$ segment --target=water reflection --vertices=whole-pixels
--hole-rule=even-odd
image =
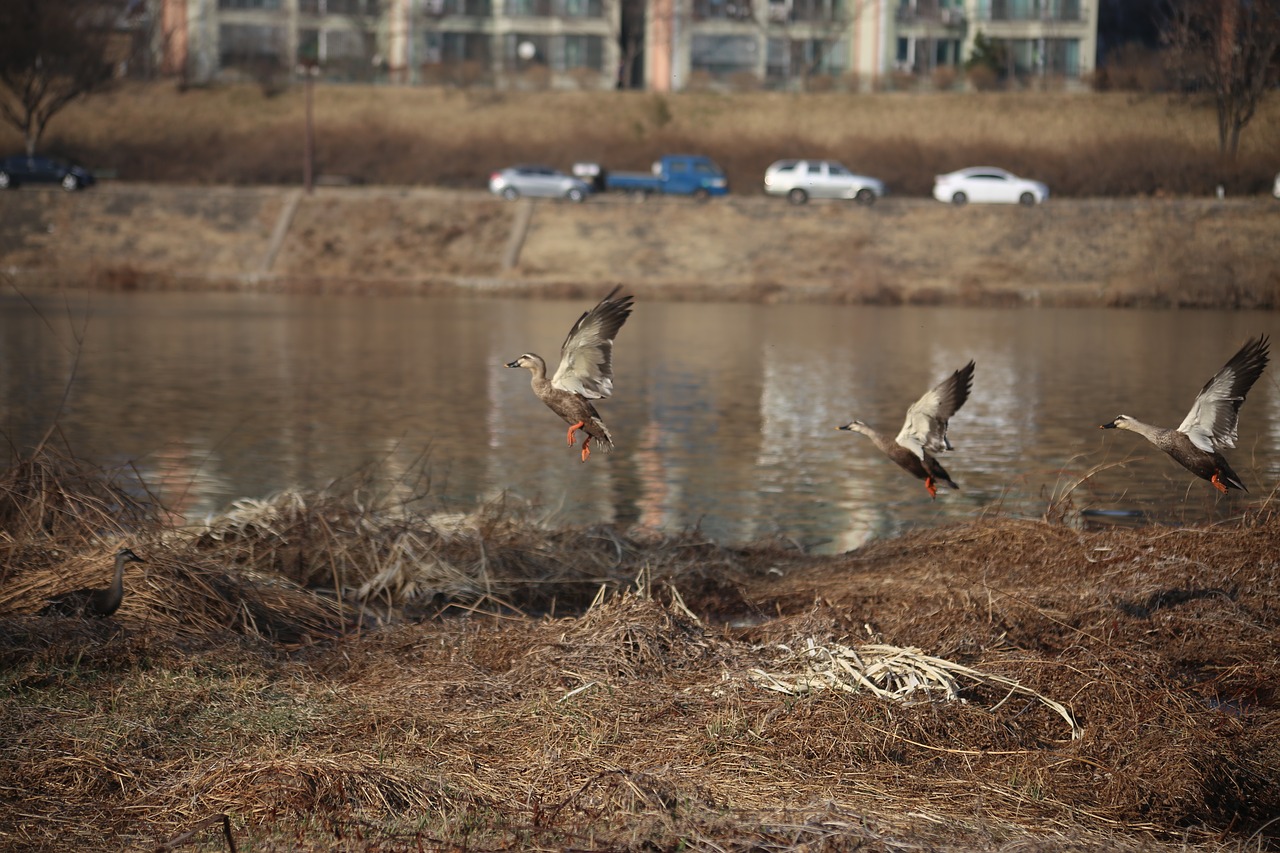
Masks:
[[[1095,429],[1121,412],[1171,427],[1181,421],[1200,387],[1249,335],[1279,331],[1276,315],[1260,313],[638,304],[615,350],[616,396],[599,405],[618,446],[583,465],[565,443],[563,425],[531,393],[527,373],[502,366],[525,351],[553,359],[570,324],[592,300],[557,302],[304,298],[217,294],[99,294],[34,300],[0,297],[0,425],[15,447],[29,447],[56,423],[74,453],[108,466],[135,465],[174,513],[194,517],[292,485],[315,487],[372,470],[410,496],[422,489],[415,473],[426,465],[433,499],[458,510],[506,493],[539,503],[560,522],[611,521],[669,531],[695,526],[726,542],[780,535],[832,551],[907,528],[972,517],[991,507],[1035,517],[1070,486],[1075,509],[1140,510],[1162,520],[1221,518],[1268,494],[1280,473],[1280,389],[1276,364],[1255,386],[1242,412],[1239,446],[1229,457],[1254,494],[1223,497],[1135,438]],[[922,487],[863,440],[833,428],[856,417],[895,435],[909,404],[972,357],[977,363],[973,394],[951,425],[957,451],[942,460],[962,490],[930,500]]]

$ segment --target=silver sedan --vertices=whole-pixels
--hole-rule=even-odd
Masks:
[[[547,166],[531,165],[517,165],[490,174],[489,187],[491,192],[508,200],[514,200],[523,196],[561,198],[574,202],[582,202],[591,192],[590,186],[583,181]]]
[[[774,195],[785,195],[792,204],[804,204],[811,198],[826,198],[856,200],[859,204],[869,205],[885,194],[885,185],[875,178],[854,173],[837,161],[821,160],[780,160],[766,168],[764,183],[766,193]]]

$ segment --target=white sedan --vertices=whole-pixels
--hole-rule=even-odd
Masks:
[[[992,167],[974,167],[936,176],[932,195],[939,201],[962,205],[969,202],[980,203],[1017,203],[1028,205],[1043,203],[1049,196],[1049,189],[1045,183],[1021,178],[1003,169]]]

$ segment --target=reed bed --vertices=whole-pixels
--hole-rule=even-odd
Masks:
[[[91,513],[62,513],[57,524],[9,523],[37,518],[43,505],[96,506],[112,475],[41,457],[0,475],[6,505],[0,615],[0,839],[15,850],[301,850],[1120,850],[1245,851],[1280,847],[1280,719],[1274,685],[1280,682],[1279,518],[1266,504],[1225,525],[1085,531],[1065,524],[992,518],[875,543],[844,555],[820,558],[769,543],[730,550],[699,538],[611,528],[549,529],[523,508],[494,503],[465,516],[428,516],[363,494],[291,493],[235,506],[196,529],[173,528],[151,511],[109,527]],[[127,573],[125,606],[108,620],[36,617],[40,599],[69,585],[102,584],[118,545],[127,543],[148,561]]]
[[[682,150],[708,154],[724,165],[735,193],[757,192],[765,166],[779,157],[831,157],[886,181],[895,195],[928,195],[935,173],[990,162],[1048,182],[1058,196],[1125,196],[1161,193],[1208,195],[1221,183],[1231,195],[1266,192],[1276,169],[1272,142],[1280,131],[1280,103],[1266,101],[1243,136],[1239,158],[1229,165],[1218,159],[1214,107],[1204,100],[1118,92],[777,93],[505,92],[483,89],[324,85],[315,96],[316,154],[320,173],[368,183],[482,188],[491,170],[517,162],[546,162],[566,169],[575,161],[597,161],[612,169],[645,169],[658,155]],[[304,103],[300,86],[278,94],[247,85],[178,91],[168,84],[132,84],[68,107],[50,126],[45,144],[128,180],[247,184],[299,182]],[[13,131],[0,128],[0,142],[17,145]]]

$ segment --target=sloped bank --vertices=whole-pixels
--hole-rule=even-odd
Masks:
[[[286,187],[210,188],[163,185],[108,185],[74,195],[30,189],[0,195],[0,267],[21,287],[79,286],[124,289],[250,289],[263,291],[428,294],[574,295],[623,281],[645,298],[988,305],[1156,306],[1274,308],[1280,305],[1280,205],[1269,199],[1054,200],[1038,208],[952,207],[921,199],[887,199],[870,209],[840,204],[814,204],[801,208],[751,194],[700,205],[686,200],[596,198],[583,205],[549,202],[502,203],[481,192],[382,188],[321,188],[310,196]]]

